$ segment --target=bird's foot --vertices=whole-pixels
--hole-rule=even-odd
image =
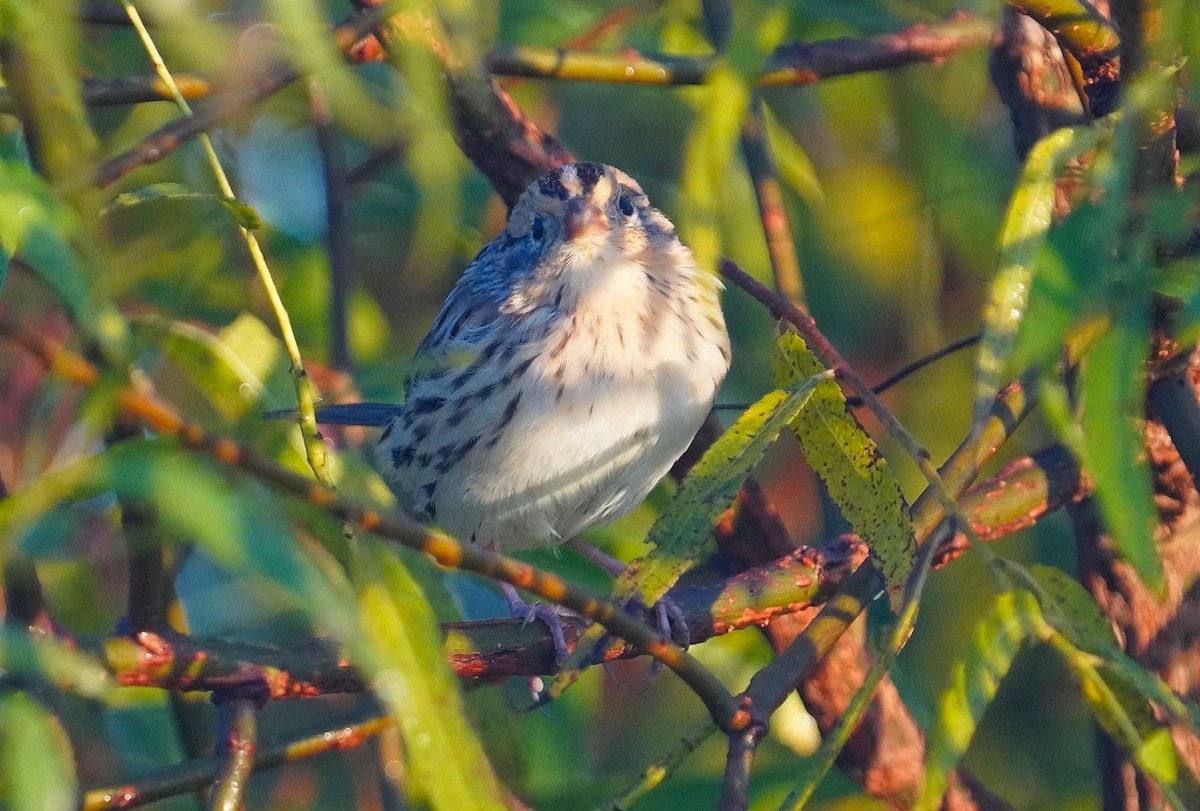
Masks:
[[[561,616],[553,607],[537,603],[529,603],[520,597],[515,587],[507,583],[501,583],[501,588],[506,600],[511,617],[523,620],[522,629],[534,620],[541,620],[549,629],[554,649],[555,666],[560,668],[566,661],[570,653],[566,640],[564,628]]]

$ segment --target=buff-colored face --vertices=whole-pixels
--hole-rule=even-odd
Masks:
[[[564,226],[561,235],[564,240],[574,239],[604,230],[609,221],[616,223],[620,216],[631,216],[636,206],[647,204],[645,196],[637,182],[617,169],[599,164],[569,164],[546,173],[527,188],[514,208],[507,229],[512,236],[519,237],[528,234],[539,220],[562,221]],[[624,207],[630,214],[622,213],[622,196],[626,199]]]
[[[638,183],[620,170],[602,164],[583,163],[567,165],[548,172],[529,186],[513,209],[506,232],[513,239],[528,239],[550,265],[597,257],[608,251],[639,261],[653,261],[646,254],[654,245],[661,249],[677,244],[674,228],[664,215],[652,207]]]

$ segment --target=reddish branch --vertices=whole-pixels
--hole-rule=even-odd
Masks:
[[[810,43],[792,43],[781,46],[767,61],[760,83],[765,86],[811,84],[826,78],[862,72],[897,68],[920,62],[939,62],[962,51],[989,45],[995,37],[995,23],[959,11],[942,22],[916,25],[896,32],[865,39],[842,38]]]
[[[218,754],[224,757],[224,762],[213,784],[209,804],[211,811],[241,811],[245,806],[246,784],[253,770],[258,746],[258,724],[259,704],[254,699],[235,697],[221,704],[223,739],[219,745]]]
[[[104,809],[126,809],[141,806],[160,799],[202,789],[212,784],[226,761],[223,756],[214,755],[188,761],[135,781],[87,789],[83,794],[80,805],[83,811],[100,811]],[[389,717],[380,715],[373,708],[354,712],[339,719],[333,719],[282,742],[269,742],[259,749],[252,765],[254,773],[271,769],[325,752],[344,750],[359,746],[391,725],[394,721]]]

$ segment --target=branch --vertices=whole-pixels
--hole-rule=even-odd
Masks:
[[[761,95],[756,92],[752,96],[741,131],[741,146],[747,169],[753,185],[776,288],[789,302],[803,307],[804,295],[803,280],[776,167],[771,153],[767,132],[766,110]]]
[[[158,101],[171,101],[173,97],[168,88],[155,76],[125,76],[116,78],[82,77],[82,102],[89,107],[98,107],[124,105]],[[175,74],[176,83],[186,99],[193,100],[205,98],[213,94],[215,87],[206,79],[185,74]],[[0,91],[0,113],[13,113],[17,110],[10,89],[4,86]]]
[[[655,54],[644,55],[631,48],[615,53],[600,53],[562,48],[552,48],[529,46],[499,46],[485,57],[484,67],[491,74],[502,76],[660,86],[697,85],[705,83],[716,62],[715,58]]]
[[[1054,36],[1060,46],[1078,62],[1079,72],[1076,77],[1081,99],[1093,117],[1102,117],[1116,109],[1121,76],[1120,39],[1111,24],[1087,0],[1008,0],[1008,5],[1037,22]]]
[[[239,811],[244,808],[247,782],[254,768],[258,736],[258,721],[259,705],[252,698],[236,697],[221,704],[222,724],[226,731],[217,754],[225,759],[214,783],[208,806],[211,811]]]
[[[259,684],[271,699],[315,697],[328,694],[361,692],[365,686],[358,671],[343,659],[333,642],[316,638],[288,648],[190,636],[169,631],[108,639],[96,650],[118,685],[152,687],[182,691],[225,691]],[[821,605],[843,587],[849,574],[867,558],[868,550],[856,535],[843,534],[715,583],[674,588],[667,597],[683,612],[691,645],[743,628],[764,625],[780,617]],[[1040,516],[1083,498],[1090,490],[1066,450],[1055,445],[1032,456],[1019,458],[963,496],[963,508],[978,521],[977,532],[991,542],[1032,524]],[[520,619],[504,619],[443,623],[448,661],[459,677],[474,684],[516,676],[548,675],[556,672],[554,642],[542,624],[526,627]],[[967,540],[960,534],[941,545],[935,558],[941,567],[965,551]],[[582,618],[563,617],[564,632],[570,649],[588,625]],[[642,655],[637,647],[616,643],[604,652],[605,661]]]
[[[81,804],[82,811],[96,811],[137,807],[161,799],[202,789],[212,783],[224,763],[224,758],[214,755],[183,763],[129,783],[91,788],[83,793]],[[255,773],[330,751],[340,751],[358,746],[395,723],[390,717],[380,715],[374,707],[354,711],[335,722],[326,722],[285,741],[266,745],[259,749],[252,768]]]
[[[929,24],[921,23],[899,31],[865,39],[835,39],[813,43],[796,43],[780,46],[767,61],[759,81],[761,86],[806,85],[827,78],[868,71],[892,69],[922,62],[937,63],[965,50],[987,46],[994,41],[996,27],[994,22],[962,12],[957,12],[943,21]]]

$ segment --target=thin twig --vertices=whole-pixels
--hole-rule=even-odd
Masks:
[[[776,288],[787,300],[800,307],[804,307],[804,287],[796,250],[777,172],[771,153],[767,134],[766,109],[760,94],[756,92],[752,95],[741,132],[742,151],[754,188]]]
[[[170,91],[159,78],[147,76],[123,76],[114,78],[86,77],[81,78],[81,92],[83,103],[88,107],[100,107],[126,105],[158,101],[174,101]],[[182,94],[189,100],[203,99],[213,94],[214,88],[208,80],[197,76],[176,74],[175,78]],[[0,88],[0,113],[12,113],[17,111],[10,90],[6,88]]]
[[[892,69],[921,62],[939,63],[961,51],[989,46],[995,36],[995,22],[961,12],[957,12],[941,22],[917,24],[902,30],[865,39],[836,39],[812,43],[793,43],[780,46],[767,61],[759,81],[761,86],[808,85],[827,78],[869,71]]]
[[[258,737],[258,723],[259,705],[254,699],[237,697],[221,703],[222,725],[226,731],[218,754],[223,756],[224,762],[214,782],[208,806],[211,811],[241,811],[245,805],[246,785],[254,767]]]
[[[898,370],[888,377],[872,386],[872,391],[877,395],[883,393],[913,374],[961,349],[970,347],[979,343],[981,339],[981,333],[976,333],[953,342],[917,359]],[[852,396],[847,398],[847,405],[852,408],[862,407],[863,403],[860,397]]]
[[[200,789],[212,783],[225,761],[224,757],[214,756],[189,761],[128,783],[93,788],[82,792],[81,811],[98,811],[133,808],[168,797],[180,795]],[[274,768],[330,751],[339,751],[359,746],[395,722],[388,716],[379,714],[377,708],[369,707],[353,712],[335,721],[324,722],[285,741],[264,746],[253,761],[254,773]]]
[[[643,55],[631,49],[615,53],[601,53],[568,49],[527,46],[501,46],[490,52],[483,63],[489,73],[502,76],[644,85],[699,85],[705,82],[715,63],[714,58],[659,55]]]

